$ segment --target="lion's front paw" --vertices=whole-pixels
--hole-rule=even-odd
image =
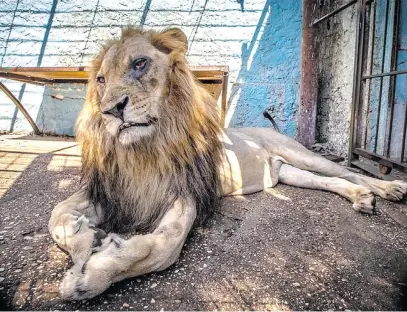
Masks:
[[[356,197],[354,202],[353,207],[356,211],[364,213],[373,214],[375,210],[376,199],[375,198],[374,194],[370,190],[363,187],[359,189],[356,193]]]
[[[77,268],[73,268],[68,271],[67,272],[60,285],[60,290],[61,298],[67,300],[80,300],[85,298],[81,297],[88,292],[83,290],[83,286],[82,283],[83,279],[83,275],[80,270],[76,269]]]
[[[72,237],[79,232],[87,229],[89,224],[89,220],[84,216],[80,216],[69,214],[65,214],[60,217],[59,223],[53,229],[51,233],[54,239],[59,245],[65,249]]]
[[[101,274],[97,274],[92,277],[92,272],[86,272],[82,273],[83,269],[78,266],[75,266],[67,272],[60,285],[60,294],[62,299],[67,300],[80,300],[92,298],[100,294],[106,290],[110,286],[110,282],[105,275]]]
[[[397,180],[393,180],[395,181],[388,182],[390,183],[386,186],[384,198],[391,201],[399,201],[403,199],[403,198],[407,193],[407,183],[403,181]]]

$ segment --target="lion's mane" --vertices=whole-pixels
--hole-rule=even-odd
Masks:
[[[220,131],[218,110],[215,100],[196,80],[188,67],[185,55],[187,45],[177,38],[177,34],[170,31],[160,32],[129,29],[123,31],[120,39],[108,42],[93,62],[85,103],[76,124],[76,137],[82,148],[82,181],[87,189],[90,199],[96,204],[100,204],[104,215],[104,229],[122,231],[137,230],[143,231],[154,228],[170,206],[176,199],[191,196],[195,199],[197,207],[197,222],[203,224],[212,214],[219,204],[220,184],[217,170],[221,152],[221,144],[218,138]],[[135,36],[148,36],[153,46],[170,55],[170,65],[167,72],[164,96],[165,100],[154,137],[128,146],[123,145],[106,131],[99,108],[100,100],[96,87],[95,78],[107,50],[113,45]]]

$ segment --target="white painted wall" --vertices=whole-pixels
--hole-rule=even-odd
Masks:
[[[301,26],[302,0],[239,0],[191,0],[178,1],[170,0],[122,0],[118,1],[102,0],[57,0],[55,12],[52,18],[51,9],[56,0],[0,0],[0,66],[71,66],[88,65],[93,55],[97,53],[102,43],[107,39],[119,36],[122,26],[143,24],[146,28],[160,29],[176,25],[184,30],[190,41],[188,59],[192,65],[226,65],[230,66],[229,89],[229,108],[227,122],[235,126],[254,126],[269,125],[262,117],[261,112],[274,106],[276,118],[283,130],[290,135],[296,135],[297,92],[299,88],[300,72]],[[21,101],[40,126],[46,130],[61,134],[65,133],[72,134],[73,125],[84,94],[83,90],[78,91],[78,86],[69,86],[68,94],[63,101],[48,98],[52,93],[62,91],[27,85]],[[14,119],[15,107],[0,93],[0,130],[24,130],[31,129],[19,112]],[[7,81],[7,85],[17,96],[21,89],[21,84]],[[57,127],[61,122],[68,119],[72,127]]]

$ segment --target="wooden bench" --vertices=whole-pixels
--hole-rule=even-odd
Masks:
[[[0,68],[0,77],[26,83],[41,85],[49,85],[65,83],[69,84],[74,83],[87,83],[90,69],[90,67],[81,66],[79,67],[6,67]],[[226,101],[228,78],[228,66],[191,66],[192,71],[196,77],[213,96],[217,101],[221,96],[221,123],[224,127],[226,108]],[[10,91],[4,84],[0,82],[0,88],[12,101],[22,113],[29,122],[36,134],[41,134],[41,132],[22,104]]]

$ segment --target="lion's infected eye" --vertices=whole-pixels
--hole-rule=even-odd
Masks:
[[[103,84],[105,83],[105,78],[102,76],[98,76],[96,79],[98,83]]]
[[[138,59],[133,62],[133,68],[137,71],[141,71],[146,68],[148,60],[145,58],[140,58]]]

